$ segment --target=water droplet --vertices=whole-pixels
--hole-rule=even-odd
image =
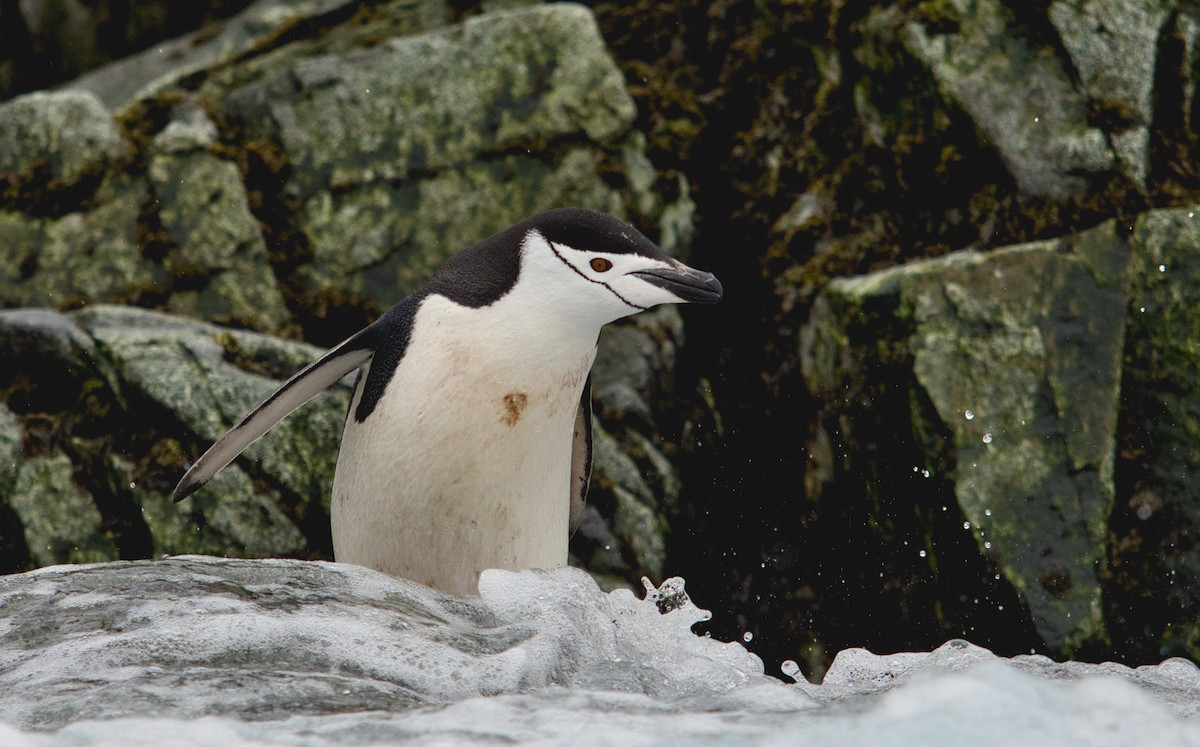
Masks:
[[[989,541],[985,541],[984,544],[984,548],[990,550],[992,547],[992,543]]]
[[[753,633],[747,630],[742,637],[744,642],[748,643],[752,641],[754,637]]]
[[[919,551],[919,556],[923,558],[925,558],[927,555],[926,551],[923,549]]]
[[[991,433],[985,433],[982,439],[983,443],[988,444],[992,443],[993,437]]]
[[[971,410],[969,409],[964,412],[966,420],[973,420],[976,414]]]
[[[1165,268],[1166,269],[1164,264],[1160,264],[1158,267],[1159,272],[1161,273],[1165,272]]]
[[[969,521],[964,521],[963,524],[963,528],[968,530],[972,527]]]
[[[985,509],[984,514],[989,517],[993,515],[990,509]]]

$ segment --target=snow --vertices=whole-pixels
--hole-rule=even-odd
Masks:
[[[0,580],[0,746],[183,745],[553,744],[592,745],[714,744],[959,745],[1200,745],[1200,669],[1181,658],[1137,670],[1114,664],[1057,663],[1036,655],[1004,659],[964,641],[951,641],[932,652],[877,655],[856,648],[839,653],[822,684],[786,684],[763,674],[762,663],[738,643],[724,643],[691,633],[691,626],[708,615],[691,604],[677,579],[639,599],[630,591],[601,592],[585,573],[575,570],[485,573],[478,597],[455,598],[361,568],[325,563],[194,558],[53,568]]]

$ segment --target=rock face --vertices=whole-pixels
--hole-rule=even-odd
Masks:
[[[0,311],[0,349],[13,364],[0,378],[9,396],[4,410],[7,440],[25,458],[16,464],[5,503],[23,533],[5,556],[12,568],[195,551],[252,557],[329,554],[327,496],[349,394],[348,386],[322,395],[279,425],[280,432],[251,446],[244,461],[230,466],[216,478],[217,486],[176,505],[168,498],[185,454],[210,443],[278,386],[279,378],[315,360],[322,351],[311,346],[129,307],[95,306],[69,316],[49,311]],[[51,378],[37,374],[48,370],[64,372]],[[29,553],[21,561],[20,545]]]
[[[1114,617],[1126,621],[1128,638],[1154,642],[1159,648],[1195,655],[1200,609],[1200,553],[1191,538],[1197,532],[1200,501],[1195,479],[1200,472],[1200,458],[1194,446],[1200,436],[1200,393],[1195,372],[1200,340],[1200,268],[1196,251],[1200,237],[1200,206],[1144,213],[1135,224],[1130,241],[1134,249],[1122,392],[1122,423],[1118,469],[1119,495],[1113,512],[1112,581],[1108,594]]]
[[[281,3],[263,0],[208,35],[173,42],[90,75],[62,92],[29,94],[0,107],[0,305],[83,310],[66,317],[46,312],[9,312],[0,324],[0,346],[12,353],[3,384],[5,442],[15,455],[3,501],[8,568],[183,552],[328,557],[327,496],[345,405],[344,391],[302,410],[203,494],[173,508],[165,499],[186,464],[319,349],[195,323],[194,319],[335,344],[421,284],[446,257],[530,214],[561,205],[585,205],[623,216],[662,236],[667,251],[681,250],[689,238],[691,207],[681,176],[671,205],[660,196],[643,137],[631,131],[636,108],[588,10],[571,4],[496,10],[447,26],[448,8],[435,0],[378,4],[361,14],[348,2]],[[606,335],[602,367],[626,388],[601,400],[594,501],[575,548],[609,584],[630,583],[641,573],[662,574],[667,512],[679,480],[658,446],[653,402],[682,338],[677,312],[666,310]],[[88,375],[46,382],[33,374],[51,362]],[[174,317],[104,306],[112,301],[172,312]],[[109,444],[101,434],[127,428],[131,432]]]
[[[821,451],[813,467],[834,501],[845,479],[867,457],[896,470],[941,470],[948,463],[954,501],[981,553],[997,565],[1028,607],[1037,630],[1053,650],[1073,651],[1106,635],[1101,602],[1108,520],[1114,496],[1114,453],[1127,297],[1127,248],[1110,222],[1065,241],[1047,241],[980,254],[964,253],[832,283],[817,301],[802,340],[806,377],[813,392],[829,403],[821,442],[837,443],[877,426],[902,443],[919,443],[929,450],[921,463],[905,465],[884,455],[847,454],[844,445]],[[881,470],[868,492],[895,490],[898,475]],[[907,409],[910,421],[884,422],[870,414]],[[930,545],[922,550],[933,565],[940,549]],[[928,434],[943,434],[940,444]]]
[[[950,34],[932,30],[919,20],[909,23],[907,40],[914,53],[928,63],[934,75],[953,98],[969,112],[1001,154],[1021,190],[1031,195],[1058,197],[1082,193],[1087,184],[1077,175],[1100,172],[1112,166],[1114,154],[1102,131],[1086,122],[1087,92],[1078,90],[1060,59],[1045,48],[1036,48],[1016,27],[1014,16],[1006,4],[995,0],[953,0],[947,4],[964,22]],[[1146,153],[1142,145],[1139,173],[1144,174]],[[1065,19],[1073,12],[1065,9],[1060,15]],[[1093,36],[1077,37],[1082,43]]]

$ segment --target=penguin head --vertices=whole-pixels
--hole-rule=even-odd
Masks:
[[[540,214],[512,227],[520,244],[520,281],[514,289],[515,293],[533,292],[559,312],[599,325],[665,303],[717,303],[724,293],[721,284],[712,274],[691,268],[663,253],[656,245],[630,225],[606,214],[578,208],[564,208]]]

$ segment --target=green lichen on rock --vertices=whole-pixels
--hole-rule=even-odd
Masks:
[[[593,455],[595,467],[589,499],[595,503],[601,494],[611,497],[614,506],[604,512],[611,515],[612,533],[630,553],[633,566],[652,576],[662,576],[666,557],[666,524],[663,519],[663,509],[656,493],[647,482],[639,465],[606,430],[597,423],[593,427]]]
[[[1102,104],[1111,120],[1109,137],[1121,165],[1138,183],[1145,184],[1149,168],[1148,151],[1153,109],[1155,70],[1158,59],[1158,43],[1165,23],[1172,12],[1172,4],[1161,0],[1092,0],[1065,2],[1061,0],[1050,4],[1048,13],[1079,77],[1081,91],[1094,101]]]
[[[43,168],[47,178],[61,185],[73,184],[89,174],[104,170],[131,150],[122,137],[110,112],[94,95],[78,91],[30,93],[0,104],[0,175],[17,179]]]
[[[226,361],[232,343],[244,351],[259,351],[268,346],[287,348],[287,354],[272,354],[273,361],[285,355],[308,364],[323,352],[316,347],[237,330],[227,330],[208,324],[132,308],[103,306],[84,309],[75,316],[83,330],[97,341],[100,355],[110,360],[122,387],[167,407],[189,432],[210,444],[283,383],[256,370],[247,372]],[[328,486],[336,460],[337,446],[349,395],[347,387],[322,394],[245,451],[247,459],[292,493],[319,504],[328,501]]]
[[[70,458],[61,452],[26,459],[19,470],[9,501],[24,529],[26,542],[33,562],[39,566],[67,563],[89,563],[118,558],[116,547],[102,529],[103,519],[89,495],[72,482],[73,468]]]
[[[278,330],[289,316],[270,266],[261,230],[250,210],[241,174],[234,164],[217,158],[209,150],[215,145],[216,129],[199,109],[186,108],[155,139],[148,174],[158,208],[157,217],[171,247],[163,261],[164,270],[178,289],[168,299],[167,309],[194,317],[223,322],[236,322],[255,329]]]
[[[1114,514],[1114,528],[1118,536],[1113,596],[1131,608],[1128,636],[1162,642],[1164,654],[1194,656],[1200,651],[1200,626],[1196,622],[1200,601],[1194,591],[1200,583],[1200,555],[1193,540],[1198,528],[1200,459],[1194,446],[1200,442],[1200,389],[1196,374],[1200,360],[1200,285],[1200,206],[1150,212],[1137,219],[1130,241],[1134,247],[1124,383],[1125,431],[1122,459],[1126,495]]]
[[[952,479],[955,497],[981,552],[994,561],[1028,606],[1037,630],[1054,650],[1070,651],[1105,638],[1101,596],[1108,518],[1114,495],[1114,450],[1122,352],[1128,250],[1110,222],[1065,241],[1038,242],[980,254],[967,252],[832,283],[805,333],[806,376],[816,392],[834,394],[846,375],[870,382],[873,370],[896,344],[908,349],[914,383],[931,403],[939,421],[927,427],[949,429],[956,465]],[[879,313],[873,327],[878,334],[864,350],[843,325],[865,314]]]
[[[134,297],[139,290],[152,286],[156,278],[155,270],[144,261],[137,237],[137,221],[146,193],[144,184],[128,181],[119,196],[94,207],[55,218],[33,217],[13,212],[0,212],[0,304],[7,306],[32,306],[65,307],[89,301],[122,301]]]
[[[203,553],[255,557],[320,555],[328,549],[327,495],[349,393],[345,387],[323,394],[250,448],[245,459],[227,468],[204,490],[175,505],[169,493],[184,469],[185,456],[194,457],[281,383],[280,379],[315,359],[321,351],[310,346],[130,307],[94,306],[69,316],[48,310],[0,312],[0,350],[11,365],[0,382],[11,405],[21,407],[5,437],[15,455],[12,475],[0,469],[0,485],[12,483],[4,498],[24,530],[30,563],[88,562],[132,554]],[[36,453],[21,455],[22,430],[32,431]],[[114,422],[123,424],[116,437],[98,438],[94,434],[112,432]]]
[[[460,25],[422,35],[392,39],[372,49],[302,59],[275,77],[231,93],[224,103],[225,112],[245,118],[252,131],[271,131],[296,169],[294,181],[302,193],[398,179],[469,163],[483,153],[536,145],[577,133],[599,141],[616,135],[630,125],[635,111],[620,73],[608,55],[590,12],[579,6],[564,4],[490,13],[469,19]]]
[[[1019,32],[1009,8],[998,0],[948,0],[967,22],[950,26],[916,19],[908,23],[905,41],[915,56],[926,62],[941,85],[965,109],[1001,155],[1023,193],[1057,198],[1081,193],[1087,186],[1084,175],[1106,171],[1113,163],[1113,153],[1103,132],[1087,122],[1087,98],[1075,86],[1053,47],[1038,45]]]

